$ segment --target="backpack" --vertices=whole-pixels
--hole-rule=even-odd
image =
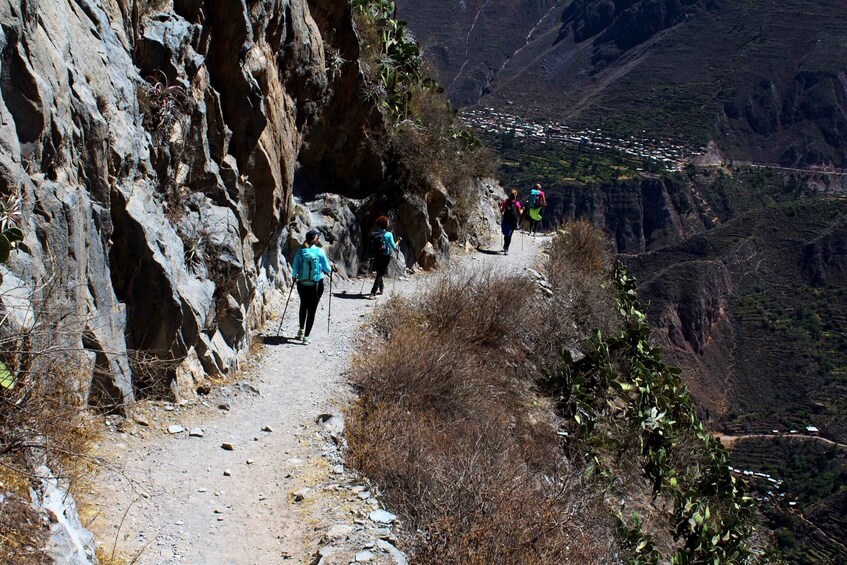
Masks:
[[[507,200],[505,206],[503,217],[504,222],[509,223],[507,224],[513,226],[518,224],[520,220],[520,215],[518,211],[517,204],[517,200]]]
[[[320,251],[305,248],[300,251],[301,255],[301,267],[298,278],[298,282],[306,286],[314,286],[322,280],[323,276],[321,265],[321,260]]]
[[[530,194],[529,203],[529,208],[533,209],[541,206],[540,201],[540,193],[534,189]]]
[[[384,256],[389,255],[388,249],[385,237],[386,231],[384,229],[371,232],[368,236],[368,246],[369,256],[372,257]]]

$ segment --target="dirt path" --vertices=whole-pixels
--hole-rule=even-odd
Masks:
[[[719,433],[713,435],[727,448],[731,449],[735,443],[741,440],[758,438],[767,439],[782,438],[797,439],[807,441],[814,441],[838,447],[842,449],[847,449],[847,445],[819,436],[806,434],[794,433],[766,434],[754,434],[730,435]]]
[[[217,388],[209,395],[182,406],[148,402],[141,404],[132,418],[104,435],[99,454],[107,462],[94,501],[91,526],[106,556],[115,553],[141,564],[244,564],[313,563],[319,549],[327,556],[323,563],[350,563],[358,558],[375,563],[403,563],[390,542],[396,542],[388,524],[373,519],[372,512],[380,506],[379,500],[344,467],[331,438],[315,420],[322,414],[338,414],[352,396],[346,377],[359,328],[377,302],[354,298],[362,289],[362,280],[336,281],[332,306],[332,333],[327,335],[327,295],[322,300],[310,347],[282,340],[266,347],[252,359],[243,379]],[[454,269],[493,269],[499,272],[521,271],[538,263],[540,246],[548,239],[516,236],[509,257],[483,251],[461,256]],[[434,275],[415,275],[405,280],[387,280],[386,292],[413,293],[429,285]],[[294,293],[282,334],[290,336],[296,332],[297,297]],[[270,321],[267,329],[275,333],[278,321]],[[192,437],[190,433],[202,429],[202,437]],[[234,450],[223,449],[223,443],[231,443]]]

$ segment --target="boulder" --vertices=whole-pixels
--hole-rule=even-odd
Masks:
[[[418,263],[423,270],[435,270],[439,265],[439,257],[434,247],[431,242],[427,242],[420,254],[418,258]]]

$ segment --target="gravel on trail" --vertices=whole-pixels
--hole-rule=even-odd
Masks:
[[[347,379],[357,336],[375,305],[388,297],[370,300],[361,299],[362,279],[334,280],[331,329],[327,331],[328,288],[321,302],[310,346],[295,341],[298,305],[295,293],[288,310],[280,339],[270,336],[238,377],[213,388],[211,393],[182,404],[147,401],[139,403],[126,421],[110,417],[96,453],[104,462],[93,493],[88,497],[91,525],[104,556],[116,555],[138,564],[199,564],[352,563],[405,563],[405,555],[397,549],[395,531],[402,523],[381,521],[391,515],[365,481],[346,468],[339,449],[343,420],[337,417],[354,396]],[[533,237],[516,233],[508,257],[492,249],[460,254],[450,271],[475,269],[517,273],[537,265],[546,236]],[[386,293],[412,294],[426,288],[439,274],[418,273],[401,279],[386,279]],[[279,318],[267,322],[265,331],[276,332]],[[373,279],[365,282],[366,293]]]

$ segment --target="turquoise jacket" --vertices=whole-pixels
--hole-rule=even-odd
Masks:
[[[384,236],[385,243],[385,247],[387,252],[387,255],[391,255],[392,251],[398,251],[398,247],[394,239],[393,235],[390,231],[386,230]]]
[[[316,261],[319,266],[319,271],[315,274],[316,282],[320,282],[323,278],[323,273],[331,274],[331,266],[328,258],[323,249],[317,246],[307,247],[303,246],[296,254],[293,262],[292,271],[292,275],[295,281],[303,282],[301,276],[307,279],[309,273],[305,272],[312,261]]]

